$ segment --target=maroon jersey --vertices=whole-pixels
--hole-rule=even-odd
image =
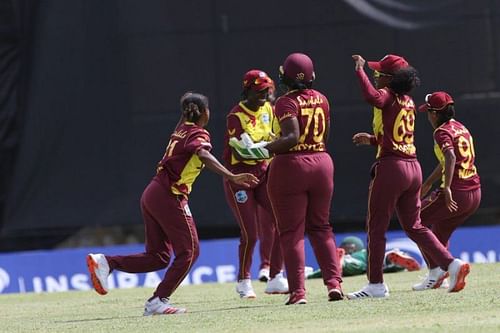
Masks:
[[[273,108],[269,102],[267,102],[257,110],[253,111],[249,109],[241,102],[229,112],[226,118],[226,124],[227,128],[224,141],[225,143],[223,158],[225,162],[225,166],[231,171],[236,173],[247,172],[251,173],[260,178],[266,172],[269,161],[268,159],[258,160],[239,160],[229,145],[229,139],[233,137],[240,139],[242,133],[246,133],[251,137],[254,142],[267,141],[272,141],[272,132]]]
[[[209,132],[193,123],[186,122],[177,126],[171,137],[163,157],[157,166],[157,178],[165,185],[170,187],[172,193],[187,196],[191,191],[192,185],[204,166],[197,154],[200,149],[211,150],[210,136]]]
[[[480,187],[480,180],[475,163],[475,153],[473,139],[470,133],[464,125],[453,119],[452,119],[437,128],[434,132],[434,136],[435,144],[434,149],[436,156],[443,167],[443,182],[441,186],[444,187],[444,164],[445,162],[444,153],[449,150],[453,151],[456,157],[454,172],[450,188],[457,190],[472,190]]]
[[[307,89],[303,90],[293,90],[278,99],[275,106],[275,115],[279,123],[288,118],[297,118],[299,124],[300,136],[297,144],[288,151],[291,152],[319,152],[326,151],[326,137],[330,122],[330,109],[328,100],[324,95],[317,91],[312,89]],[[279,129],[275,128],[274,133],[279,134]]]
[[[414,144],[415,108],[414,102],[410,96],[406,95],[397,95],[387,88],[377,90],[373,87],[364,70],[358,70],[356,73],[360,82],[364,98],[371,105],[381,110],[381,116],[374,115],[374,127],[381,128],[381,133],[376,133],[378,137],[382,139],[378,144],[379,148],[378,158],[391,157],[406,159],[416,159],[416,148]],[[381,121],[383,124],[375,124],[376,121]]]

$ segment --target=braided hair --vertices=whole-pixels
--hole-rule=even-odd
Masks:
[[[388,85],[390,89],[399,95],[403,95],[408,93],[415,88],[420,85],[420,79],[418,75],[418,71],[414,68],[410,66],[401,69],[394,73],[391,80]]]
[[[195,123],[199,120],[202,114],[208,107],[208,98],[201,94],[192,92],[188,92],[182,96],[180,101],[180,105],[183,115],[187,121]]]

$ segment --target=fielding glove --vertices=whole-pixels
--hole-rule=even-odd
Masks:
[[[240,141],[234,137],[229,140],[229,145],[234,148],[241,157],[245,159],[250,159],[255,160],[266,159],[270,158],[269,151],[264,147],[269,143],[265,141],[257,142],[259,143],[254,143],[250,136],[246,133],[242,133]]]

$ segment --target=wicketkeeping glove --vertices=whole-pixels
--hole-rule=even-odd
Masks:
[[[250,136],[246,133],[241,134],[241,141],[233,137],[229,140],[229,145],[234,148],[241,157],[245,159],[250,159],[255,160],[266,159],[270,158],[269,152],[265,147],[268,143],[267,141],[263,141],[256,143],[254,143]]]

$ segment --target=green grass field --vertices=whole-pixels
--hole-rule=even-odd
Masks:
[[[380,300],[375,299],[355,301],[328,302],[325,289],[319,279],[307,281],[308,305],[284,306],[285,295],[264,295],[264,283],[254,281],[258,298],[254,300],[240,300],[234,289],[235,284],[210,284],[180,287],[172,299],[173,303],[188,308],[188,314],[146,317],[142,315],[144,301],[151,295],[152,289],[141,288],[124,290],[111,290],[107,296],[99,296],[93,291],[37,294],[17,294],[0,296],[0,332],[232,332],[438,332],[500,332],[500,264],[473,264],[466,289],[459,293],[449,294],[444,290],[413,292],[410,288],[424,272],[409,272],[386,274],[385,279],[391,290],[391,298]],[[365,284],[365,276],[345,278],[343,286],[344,291],[354,291]]]

